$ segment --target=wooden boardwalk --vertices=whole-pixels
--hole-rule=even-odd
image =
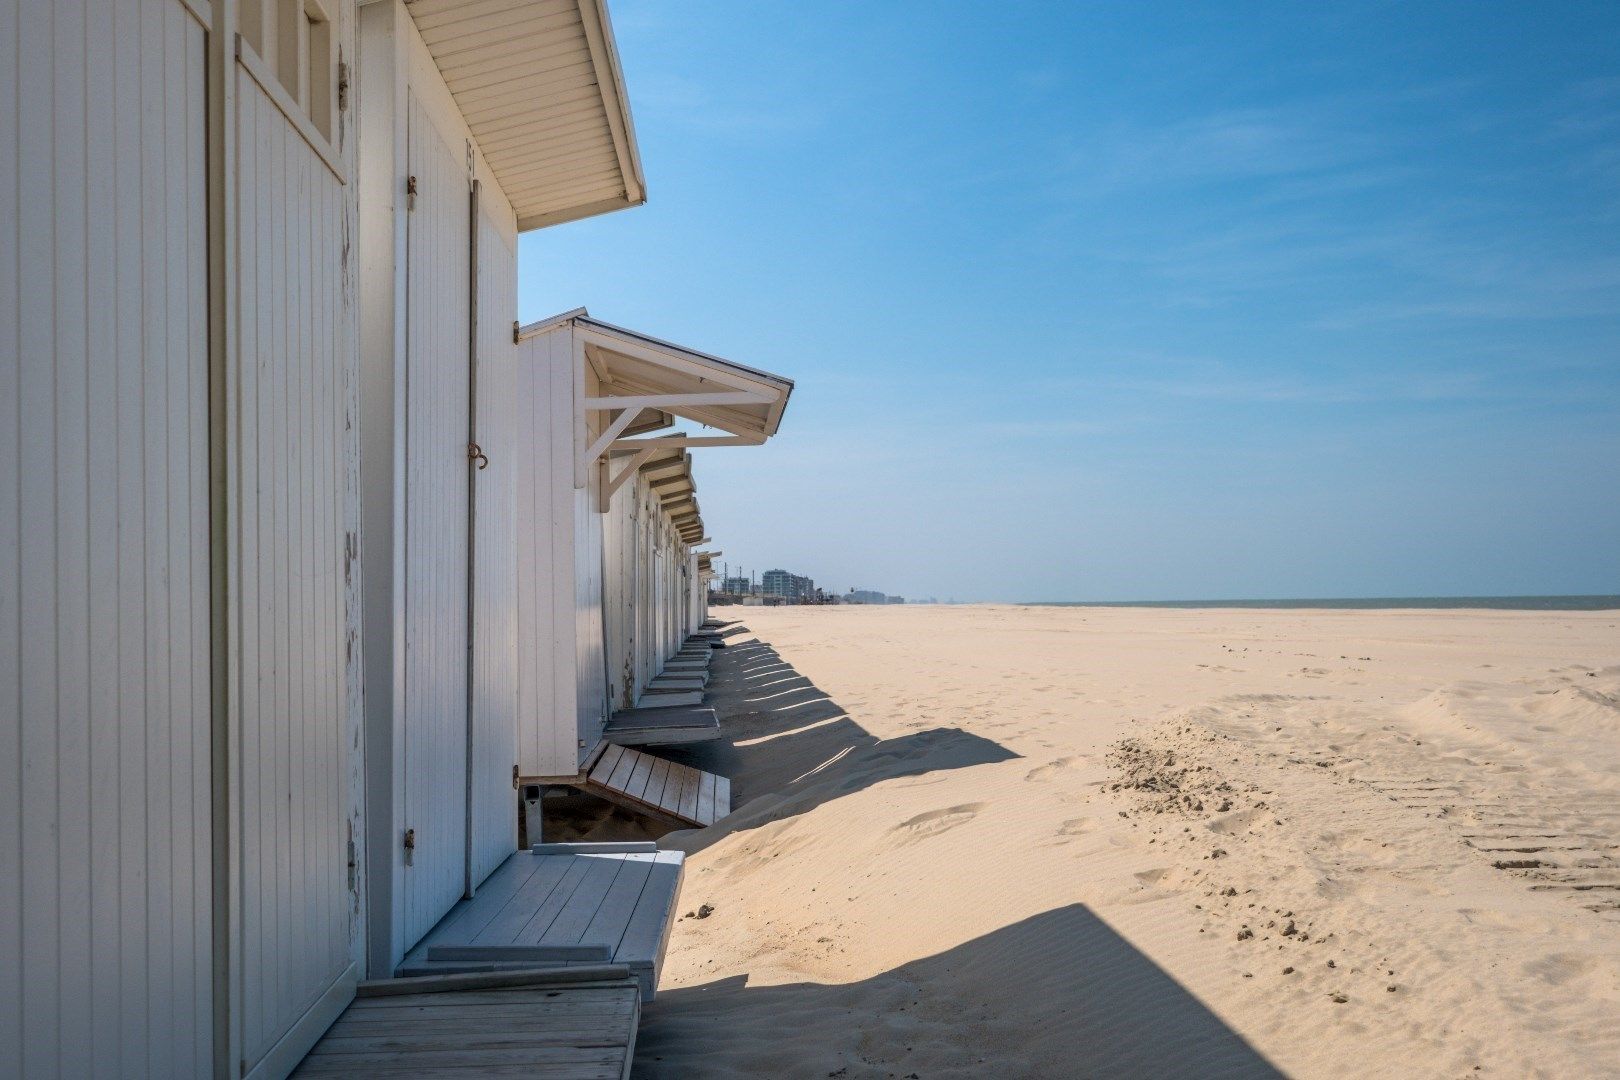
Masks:
[[[477,977],[456,982],[437,978],[395,980],[391,983],[362,984],[361,993],[293,1073],[295,1078],[458,1078],[520,1076],[544,1080],[621,1080],[629,1075],[641,1005],[639,987],[618,968],[620,977],[569,983],[546,982],[544,974],[516,986],[479,986]]]
[[[730,780],[726,778],[622,746],[609,745],[593,765],[582,787],[587,792],[675,824],[700,827],[710,825],[731,812]]]
[[[526,851],[514,853],[481,885],[474,897],[460,901],[404,959],[397,972],[400,976],[542,968],[558,968],[607,962],[624,965],[639,982],[646,1000],[652,998],[671,926],[683,869],[681,852],[648,850],[652,845],[624,845],[575,854],[591,846],[542,845],[543,854]]]

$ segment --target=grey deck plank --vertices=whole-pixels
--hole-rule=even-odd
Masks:
[[[623,789],[625,793],[632,798],[642,798],[657,759],[649,755],[642,754]]]
[[[715,775],[705,772],[700,775],[698,786],[699,790],[696,810],[694,814],[695,819],[706,824],[712,824],[715,819],[715,805],[714,801],[715,781]]]
[[[610,986],[570,989],[535,987],[359,999],[350,1006],[294,1072],[294,1077],[352,1077],[358,1080],[433,1076],[474,1077],[516,1075],[553,1080],[615,1080],[627,1074],[634,1048],[641,994],[635,983],[628,980]],[[433,1000],[433,1005],[398,1004]]]
[[[681,816],[691,820],[697,820],[697,808],[701,778],[695,774],[684,783],[683,782],[679,806],[677,811]]]
[[[566,906],[534,941],[540,944],[569,944],[585,942],[584,933],[611,891],[614,882],[629,861],[647,856],[620,855],[584,857],[590,866]]]
[[[640,756],[632,752],[628,752],[620,756],[612,772],[604,782],[606,786],[619,790],[623,790],[634,770]]]
[[[609,744],[604,748],[603,752],[589,773],[589,778],[604,782],[616,767],[620,758],[625,753],[625,748],[616,744]]]
[[[618,948],[619,955],[651,956],[654,986],[662,965],[674,919],[674,909],[679,897],[685,864],[679,852],[660,852],[655,858],[635,909],[631,916]]]
[[[610,959],[617,957],[618,949],[648,879],[656,858],[655,854],[627,859],[608,894],[581,936],[581,941],[586,943],[603,942],[611,945]]]
[[[718,738],[720,734],[719,720],[714,708],[689,704],[674,706],[647,705],[614,713],[602,733],[608,741],[631,745],[656,745],[660,743],[699,741]]]
[[[662,806],[661,796],[670,773],[672,764],[668,759],[658,758],[647,787],[641,797],[646,802],[653,805]]]
[[[565,872],[558,886],[540,905],[527,911],[528,918],[522,921],[501,944],[524,943],[538,943],[541,936],[555,918],[571,903],[582,879],[590,868],[590,860],[572,856],[535,856],[539,858],[553,858],[565,863]]]
[[[510,944],[536,910],[556,896],[564,887],[567,873],[572,864],[566,856],[526,856],[535,861],[536,869],[526,887],[510,898],[494,918],[490,919],[477,933],[465,939],[466,944]]]
[[[489,876],[472,899],[459,906],[428,933],[414,952],[443,940],[454,941],[471,941],[527,883],[539,867],[536,863],[508,859]]]

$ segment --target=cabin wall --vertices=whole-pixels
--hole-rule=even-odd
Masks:
[[[521,463],[516,479],[515,520],[518,723],[518,766],[523,777],[573,775],[578,767],[578,668],[577,567],[575,518],[580,500],[573,485],[575,457],[574,402],[576,398],[574,337],[566,329],[525,339],[517,347],[516,423],[510,439],[512,457]]]
[[[635,690],[634,635],[636,566],[635,561],[635,501],[637,497],[636,480],[627,481],[614,493],[608,514],[604,515],[604,632],[609,701],[613,709],[631,708],[634,702]],[[628,457],[621,455],[614,463],[615,471],[627,467]]]
[[[207,1075],[285,1072],[352,993],[359,882],[350,876],[351,840],[359,823],[356,466],[349,153],[342,114],[321,134],[250,48],[237,52],[234,3],[136,0],[101,6],[61,1],[0,11],[0,57],[18,77],[0,82],[0,197],[12,211],[0,225],[18,259],[0,261],[0,388],[0,613],[0,696],[16,711],[19,751],[0,766],[0,799],[21,826],[0,840],[0,920],[17,930],[0,945],[0,1075]],[[337,49],[350,45],[352,4],[331,4]]]
[[[180,0],[148,0],[107,9],[86,3],[5,6],[0,19],[0,240],[0,431],[0,708],[12,747],[0,767],[0,926],[0,1075],[206,1074],[213,1058],[210,749],[208,294],[205,25]]]
[[[573,490],[574,569],[575,681],[577,692],[576,768],[599,739],[608,718],[609,699],[605,650],[604,593],[603,577],[605,561],[603,515],[599,510],[602,479],[600,466],[584,469],[583,484]],[[600,413],[588,416],[583,437],[588,444],[594,441],[607,424]],[[596,375],[588,367],[584,370],[583,391],[586,396],[597,396],[601,391]]]
[[[367,558],[375,569],[366,584],[367,692],[368,802],[374,809],[370,829],[368,974],[386,977],[409,948],[516,847],[516,801],[511,782],[519,704],[515,535],[519,527],[521,455],[509,450],[518,410],[510,398],[520,383],[511,329],[515,306],[516,220],[403,4],[383,1],[363,9],[359,73],[364,327],[362,345],[365,458],[363,476]],[[475,438],[486,452],[489,467],[478,470],[468,452]]]
[[[340,145],[317,151],[288,113],[289,105],[263,67],[241,59],[235,64],[236,142],[235,360],[227,367],[228,584],[232,711],[237,774],[236,838],[240,848],[237,1044],[247,1070],[265,1061],[269,1073],[298,1058],[353,993],[357,882],[350,880],[348,846],[360,817],[350,765],[358,753],[357,700],[350,695],[357,617],[350,588],[357,497],[354,441],[355,315],[345,239],[353,223]]]
[[[520,696],[517,580],[519,536],[526,523],[518,518],[517,492],[530,463],[513,450],[521,420],[517,391],[521,385],[518,354],[511,330],[516,310],[516,231],[510,207],[492,177],[481,177],[478,220],[477,397],[476,440],[488,458],[488,467],[475,472],[474,680],[470,810],[472,882],[478,885],[517,847],[517,798],[510,777],[518,761],[517,736]]]

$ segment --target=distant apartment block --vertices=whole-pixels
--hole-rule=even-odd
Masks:
[[[779,598],[789,603],[799,603],[814,598],[815,590],[813,581],[809,577],[793,574],[780,568],[764,572],[761,579],[761,593],[766,596]]]
[[[745,595],[751,591],[750,580],[745,576],[730,576],[724,578],[721,584],[720,592],[735,595]]]
[[[874,590],[852,589],[844,598],[844,603],[857,604],[884,604],[888,602],[888,597],[883,592]]]

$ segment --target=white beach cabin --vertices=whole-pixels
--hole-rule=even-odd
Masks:
[[[285,1076],[349,1002],[361,977],[390,975],[404,952],[513,851],[521,656],[513,591],[523,531],[515,510],[527,464],[479,449],[524,420],[509,407],[521,371],[513,338],[516,234],[644,200],[634,138],[602,0],[123,0],[45,0],[0,11],[0,184],[0,563],[0,720],[17,751],[0,762],[0,973],[0,1075]]]
[[[638,728],[630,738],[614,736],[615,717],[646,711],[651,683],[705,616],[693,548],[705,539],[688,447],[762,444],[776,432],[792,388],[792,381],[602,322],[579,309],[519,329],[520,369],[529,381],[515,398],[534,426],[518,435],[516,451],[536,464],[520,497],[519,519],[538,523],[518,535],[517,635],[522,653],[518,770],[524,784],[583,784],[612,742],[646,746],[715,734],[713,710],[693,708],[685,719],[707,715],[703,731],[670,714],[673,726],[659,736]],[[716,429],[707,435],[666,432],[673,415]]]

